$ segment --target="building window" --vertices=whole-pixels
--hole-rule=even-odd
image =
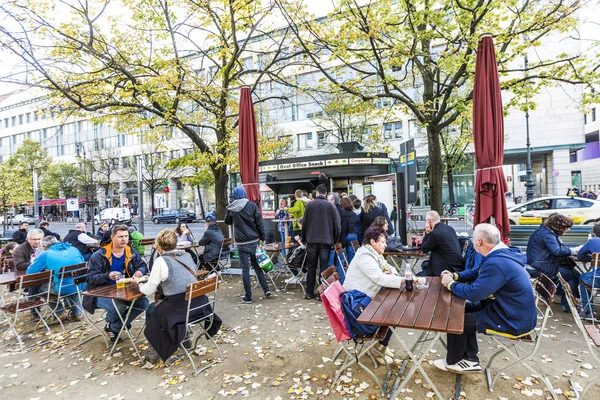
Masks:
[[[14,117],[11,117],[11,123],[12,127],[16,126],[16,116],[12,116]]]
[[[322,131],[317,133],[318,135],[318,147],[320,148],[325,147],[328,145],[329,141],[329,132],[327,131]]]
[[[10,119],[6,118],[4,120],[4,127],[7,128],[9,127],[9,120]]]
[[[38,121],[38,112],[37,110],[33,112],[34,121]]]
[[[425,130],[422,125],[421,125],[415,120],[410,120],[408,126],[408,137],[420,137],[425,136]]]
[[[122,164],[123,168],[129,168],[130,166],[130,158],[128,157],[123,157],[122,160]]]
[[[591,119],[592,117],[592,122],[595,122],[596,120],[596,110],[595,106],[592,110]]]
[[[298,134],[297,139],[298,137],[298,150],[311,149],[313,148],[312,143],[312,133],[307,133],[305,134]]]
[[[31,121],[31,113],[26,113],[26,123],[30,123]]]
[[[23,116],[22,114],[18,116],[19,125],[22,125],[23,123]]]
[[[402,139],[403,135],[403,123],[401,122],[394,122],[392,123],[388,123],[384,124],[384,135],[386,139]]]

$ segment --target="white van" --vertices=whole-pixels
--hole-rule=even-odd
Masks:
[[[127,208],[108,208],[104,210],[98,215],[94,216],[95,222],[99,224],[102,221],[108,221],[111,225],[116,222],[131,222],[131,211]]]

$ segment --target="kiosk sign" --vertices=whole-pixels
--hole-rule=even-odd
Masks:
[[[278,166],[278,170],[300,169],[305,168],[323,167],[327,165],[325,160],[318,160],[316,161],[311,161],[299,162],[283,164],[279,164]]]

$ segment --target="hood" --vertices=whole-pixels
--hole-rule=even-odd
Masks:
[[[66,242],[59,242],[50,247],[50,250],[56,251],[60,251],[67,250],[72,246],[70,243]]]
[[[509,258],[522,265],[525,266],[527,258],[525,253],[514,252],[509,248],[503,248],[494,251],[484,258],[486,260],[490,260],[496,257]]]
[[[220,230],[220,226],[219,228],[218,224],[214,223],[215,224],[210,224],[207,229],[208,230]]]
[[[233,194],[233,199],[236,200],[243,199],[247,198],[247,196],[245,188],[241,186],[239,186],[235,188]]]
[[[241,198],[243,199],[238,199],[233,201],[231,204],[226,207],[229,210],[233,212],[239,212],[245,207],[249,200],[245,198]]]

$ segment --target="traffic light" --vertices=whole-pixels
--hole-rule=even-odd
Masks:
[[[169,185],[169,181],[165,179],[163,183],[164,183],[165,186],[168,186]]]
[[[164,193],[170,193],[170,190],[168,186],[165,186],[164,191]]]

